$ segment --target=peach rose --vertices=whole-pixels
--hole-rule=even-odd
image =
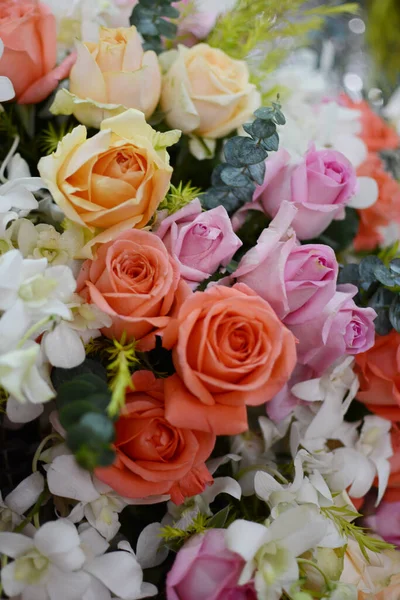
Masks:
[[[86,228],[92,237],[76,258],[91,258],[94,244],[106,243],[118,236],[121,231],[134,227],[141,228],[147,225],[169,188],[172,171],[166,149],[180,138],[180,132],[172,131],[165,133],[156,132],[145,120],[144,114],[134,109],[129,109],[123,113],[102,122],[100,132],[88,140],[85,126],[78,126],[61,140],[55,153],[41,159],[38,166],[40,174],[52,194],[55,201],[68,219]]]
[[[377,202],[372,207],[357,211],[360,221],[358,233],[354,241],[354,246],[357,251],[368,250],[372,250],[383,241],[383,236],[380,230],[393,222],[400,224],[400,187],[398,183],[389,173],[385,171],[384,166],[378,155],[371,153],[365,162],[361,165],[357,171],[357,176],[364,176],[373,178],[378,183],[379,194]]]
[[[296,363],[295,339],[292,333],[282,324],[269,304],[244,284],[237,284],[232,288],[214,286],[203,292],[198,292],[187,298],[180,309],[176,320],[172,319],[164,337],[164,347],[173,347],[173,360],[177,373],[168,379],[165,384],[166,410],[167,419],[176,426],[214,432],[218,435],[233,435],[247,430],[246,405],[259,405],[271,399],[286,383]]]
[[[133,229],[123,233],[114,241],[101,246],[96,261],[88,260],[83,265],[77,281],[77,291],[86,299],[97,306],[112,318],[112,325],[108,328],[102,329],[102,333],[111,338],[120,339],[125,332],[129,339],[141,340],[141,349],[147,349],[153,346],[155,335],[168,325],[170,318],[179,307],[185,297],[191,293],[190,288],[180,278],[179,266],[169,255],[162,241],[152,233]]]
[[[396,574],[391,577],[390,582],[384,589],[377,594],[374,595],[374,600],[400,600],[400,574]],[[360,592],[357,600],[371,600],[371,596],[363,594],[364,593]]]
[[[125,28],[121,27],[116,29],[100,28],[100,39],[98,43],[84,43],[77,41],[77,60],[70,74],[70,91],[63,89],[59,91],[50,110],[54,114],[73,115],[82,123],[89,127],[99,128],[102,120],[117,115],[129,108],[134,108],[143,112],[147,120],[154,111],[159,101],[161,90],[161,73],[157,56],[153,51],[143,52],[140,37],[135,27]]]
[[[393,330],[389,335],[383,336],[376,335],[375,345],[368,351],[356,356],[356,369],[360,382],[360,388],[356,399],[366,404],[369,410],[389,420],[400,421],[400,334]]]
[[[204,44],[199,44],[189,48],[180,45],[177,50],[172,50],[163,54],[160,59],[165,73],[163,80],[161,96],[161,108],[166,114],[166,120],[169,125],[180,129],[187,134],[192,133],[199,136],[214,139],[223,137],[235,130],[248,120],[261,103],[260,95],[255,86],[249,83],[249,72],[246,62],[232,59],[222,51]]]
[[[56,68],[57,49],[56,32],[56,20],[48,7],[34,0],[0,0],[0,37],[4,44],[4,53],[0,60],[0,75],[8,77],[14,86],[17,102],[21,104],[31,104],[41,102],[57,87],[59,81],[67,77],[76,58],[74,53],[67,58]]]
[[[150,371],[135,372],[132,379],[136,391],[127,394],[125,408],[116,424],[116,460],[112,466],[95,470],[96,476],[122,496],[135,499],[161,495],[170,495],[174,504],[182,504],[186,498],[202,493],[207,485],[212,483],[213,479],[205,465],[205,461],[210,455],[214,447],[216,438],[213,434],[174,427],[165,417],[164,396],[164,380],[156,379]]]
[[[395,149],[400,145],[400,138],[394,129],[374,111],[366,101],[356,102],[352,102],[349,97],[342,95],[341,100],[348,108],[356,110],[362,114],[360,119],[362,128],[360,136],[367,146],[369,152],[378,152],[382,150]]]

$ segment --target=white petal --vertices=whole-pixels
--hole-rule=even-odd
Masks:
[[[344,134],[340,134],[335,137],[333,143],[334,149],[344,154],[353,165],[356,168],[362,164],[366,160],[368,153],[365,143],[359,138],[353,135]]]
[[[68,369],[79,366],[85,359],[85,349],[82,341],[78,333],[69,326],[66,322],[63,321],[55,327],[53,331],[47,332],[44,337],[43,343],[45,351],[51,365],[61,368]]]
[[[16,400],[13,396],[10,396],[7,401],[7,405],[6,412],[7,416],[11,422],[16,423],[27,423],[32,421],[38,417],[43,412],[44,408],[42,404],[33,404],[28,402],[24,404],[22,404]]]
[[[236,454],[228,454],[226,455],[221,457],[215,458],[208,460],[206,464],[208,469],[211,474],[214,474],[217,469],[221,466],[230,462],[231,461],[238,462],[241,460],[241,456],[240,456]]]
[[[17,179],[26,178],[30,179],[31,175],[30,170],[27,162],[23,159],[19,153],[16,153],[9,162],[7,167],[7,171],[8,179],[12,181]]]
[[[207,487],[205,491],[201,494],[201,498],[205,500],[208,505],[212,503],[219,494],[224,493],[228,494],[236,499],[240,500],[242,492],[241,487],[238,482],[234,479],[230,477],[220,477],[215,479],[213,484],[211,486]]]
[[[237,520],[229,526],[225,533],[226,544],[229,549],[243,557],[246,562],[252,560],[258,550],[268,539],[268,529],[263,525],[256,523],[243,520]]]
[[[34,544],[32,540],[24,535],[16,533],[0,532],[0,553],[12,558],[16,558],[28,550],[34,547]]]
[[[109,547],[109,545],[103,537],[92,527],[88,527],[78,533],[81,540],[81,545],[85,553],[87,560],[91,560],[96,557],[102,555],[106,552]]]
[[[50,492],[55,495],[83,502],[91,502],[97,499],[99,495],[94,486],[89,472],[81,468],[76,462],[74,456],[70,455],[56,457],[48,470],[47,477]]]
[[[262,471],[258,471],[255,476],[254,484],[255,492],[258,497],[268,503],[270,496],[273,492],[280,492],[284,491],[284,487],[274,479],[271,475],[267,473]]]
[[[348,206],[352,208],[359,209],[365,209],[370,207],[374,205],[378,199],[379,194],[379,190],[377,182],[373,179],[369,177],[358,177],[358,190],[349,203]]]
[[[320,514],[319,510],[315,507],[310,505],[305,505],[290,509],[280,514],[278,518],[272,522],[268,530],[268,535],[271,540],[278,540],[290,550],[294,556],[298,556],[304,552],[318,545],[319,541],[324,537],[327,528],[326,521]]]
[[[168,549],[161,544],[161,535],[160,537],[161,524],[156,522],[151,524],[144,528],[139,537],[137,542],[136,553],[136,557],[142,569],[152,568],[162,564],[168,555]]]
[[[10,100],[15,97],[15,92],[13,86],[11,82],[8,78],[4,76],[0,76],[0,102],[4,102]]]
[[[44,479],[42,474],[38,472],[35,472],[22,481],[5,499],[5,502],[9,508],[19,515],[24,514],[37,500],[44,489]]]
[[[108,589],[99,581],[92,576],[89,588],[87,589],[82,598],[82,600],[111,600],[111,595]]]
[[[108,589],[123,600],[135,600],[140,593],[143,577],[141,568],[134,556],[126,552],[121,551],[117,551],[96,558],[85,565],[85,570],[101,581]]]
[[[46,523],[36,532],[34,539],[35,545],[40,552],[45,556],[50,557],[55,554],[66,553],[72,551],[80,546],[80,541],[78,533],[74,525],[65,519],[59,519],[59,520]]]
[[[158,594],[158,590],[156,586],[152,584],[144,582],[141,587],[140,591],[140,595],[137,598],[137,600],[154,596]]]
[[[291,393],[297,397],[303,400],[310,401],[322,401],[324,398],[324,392],[321,386],[321,379],[313,379],[303,382],[299,383],[295,385],[291,388]]]
[[[91,578],[87,573],[81,572],[70,572],[66,573],[52,566],[51,571],[51,575],[47,585],[47,589],[50,599],[51,600],[81,600],[82,596],[89,587],[91,582]]]
[[[390,464],[388,460],[383,459],[381,460],[374,461],[378,476],[378,494],[377,499],[375,505],[377,506],[381,501],[384,494],[386,490],[390,473]]]
[[[23,591],[26,586],[24,582],[20,581],[15,578],[15,564],[14,562],[7,565],[1,569],[1,581],[5,592],[8,596],[13,597],[19,595]]]

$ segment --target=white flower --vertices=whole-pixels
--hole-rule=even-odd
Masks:
[[[47,479],[50,492],[54,495],[74,500],[78,502],[67,518],[76,524],[86,518],[90,525],[94,528],[107,540],[113,539],[118,531],[120,526],[118,515],[131,501],[119,496],[108,486],[91,476],[89,472],[79,467],[72,455],[57,456],[48,468],[47,473]]]
[[[226,532],[226,543],[228,548],[242,557],[247,562],[239,579],[240,586],[251,580],[254,574],[255,587],[259,597],[271,600],[279,600],[283,590],[290,592],[290,586],[299,579],[299,571],[296,557],[319,545],[327,532],[327,522],[320,514],[318,508],[311,505],[306,505],[299,507],[291,508],[281,514],[271,523],[267,525],[241,520],[237,520],[229,526]]]
[[[80,546],[81,541],[75,527],[69,521],[63,520],[45,523],[35,534],[32,539],[21,534],[11,533],[0,533],[0,552],[15,560],[1,569],[1,579],[4,591],[10,596],[22,594],[24,600],[32,600],[40,598],[40,600],[80,600],[90,584],[90,576],[80,570],[85,562],[85,555]]]
[[[25,479],[11,492],[7,495],[3,501],[0,492],[0,531],[11,531],[24,520],[22,516],[37,500],[44,489],[44,479],[40,472],[35,472]]]
[[[4,76],[0,76],[0,102],[11,100],[15,96],[15,92],[12,84],[9,78]],[[4,44],[0,38],[0,60],[4,50]]]
[[[397,88],[389,100],[389,101],[382,111],[384,116],[392,122],[396,127],[398,133],[400,133],[400,88]]]
[[[29,168],[26,162],[18,153],[14,155],[19,140],[17,137],[7,157],[1,167],[2,175],[7,166],[7,170],[8,180],[0,186],[0,213],[6,213],[12,210],[16,211],[16,216],[26,216],[30,211],[38,208],[38,203],[32,192],[35,192],[46,186],[40,177],[31,177]],[[0,179],[5,179],[1,176]]]

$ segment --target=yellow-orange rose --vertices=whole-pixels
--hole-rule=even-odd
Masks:
[[[135,27],[113,29],[101,27],[99,43],[84,43],[77,41],[77,60],[70,74],[70,91],[63,89],[59,91],[51,108],[54,114],[73,114],[82,124],[98,128],[102,120],[119,114],[129,108],[134,108],[142,111],[148,119],[154,111],[159,101],[161,89],[161,74],[157,55],[152,51],[143,51],[140,38]]]
[[[63,211],[68,219],[86,228],[91,238],[76,258],[91,258],[94,244],[106,243],[116,238],[122,230],[145,227],[168,191],[172,170],[166,148],[177,142],[180,136],[180,131],[157,132],[147,124],[143,113],[132,108],[119,115],[103,121],[99,133],[87,140],[87,129],[81,124],[60,141],[56,152],[41,159],[38,166],[40,174],[47,185],[57,204]]]
[[[161,108],[166,114],[166,119],[169,125],[180,129],[187,134],[192,133],[201,137],[214,139],[223,137],[242,125],[260,105],[260,95],[255,86],[249,83],[249,73],[247,65],[244,61],[234,60],[222,51],[204,44],[199,44],[189,48],[183,46],[163,54],[160,58],[165,74],[163,78],[161,97]]]

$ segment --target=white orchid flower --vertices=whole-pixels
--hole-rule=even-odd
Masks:
[[[283,512],[271,523],[266,525],[242,520],[238,520],[231,524],[226,531],[226,543],[228,548],[241,556],[247,562],[239,579],[239,585],[249,582],[253,576],[258,597],[273,600],[279,600],[284,590],[290,592],[290,588],[299,578],[299,570],[296,558],[305,552],[319,545],[327,532],[327,521],[321,516],[317,507],[310,505],[306,505],[288,509]]]
[[[23,521],[23,516],[26,511],[34,505],[44,488],[44,479],[41,473],[35,472],[19,483],[17,487],[2,500],[0,492],[0,531],[11,531]],[[29,528],[25,528],[26,533],[30,533],[33,527]]]
[[[11,100],[15,95],[15,91],[12,83],[9,78],[4,76],[0,76],[0,103],[6,101]],[[3,54],[4,50],[4,44],[0,38],[0,59]]]

